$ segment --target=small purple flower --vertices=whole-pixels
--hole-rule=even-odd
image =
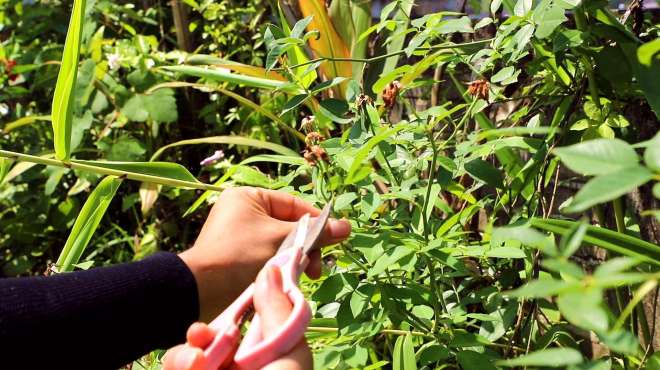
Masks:
[[[218,150],[214,152],[214,154],[206,158],[200,162],[201,167],[202,166],[207,166],[211,165],[224,158],[224,153],[222,150]]]

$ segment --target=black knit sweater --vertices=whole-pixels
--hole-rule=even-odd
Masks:
[[[137,262],[46,277],[12,278],[0,279],[0,369],[116,369],[155,349],[166,348],[185,341],[185,333],[189,325],[198,319],[199,313],[198,293],[193,274],[177,255],[163,252]]]

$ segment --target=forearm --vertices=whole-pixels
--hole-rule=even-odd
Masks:
[[[199,311],[198,295],[194,277],[177,255],[162,253],[142,261],[109,267],[45,277],[10,279],[0,279],[0,347],[3,353],[2,364],[8,368],[31,368],[39,366],[74,368],[115,369],[154,349],[165,348],[185,341],[185,333],[188,326],[198,319]]]

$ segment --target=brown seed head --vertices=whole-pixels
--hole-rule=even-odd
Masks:
[[[479,79],[470,83],[468,87],[468,93],[473,96],[481,99],[488,100],[489,94],[489,82],[483,79]]]
[[[386,108],[391,109],[396,103],[396,99],[398,95],[401,86],[400,82],[395,80],[387,85],[387,86],[383,91],[383,101]]]

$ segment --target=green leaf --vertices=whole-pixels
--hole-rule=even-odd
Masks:
[[[172,89],[159,89],[150,94],[136,94],[124,104],[121,111],[129,120],[137,122],[144,122],[149,119],[158,122],[170,123],[174,122],[178,119],[178,115],[175,96]]]
[[[456,358],[462,369],[467,370],[498,370],[491,362],[489,357],[481,353],[476,352],[468,350],[464,350],[457,353]]]
[[[465,33],[472,33],[474,32],[471,21],[467,16],[465,16],[458,18],[445,20],[440,22],[437,27],[434,28],[435,31],[442,34],[454,33],[458,32]]]
[[[54,143],[56,158],[60,160],[68,160],[70,156],[71,148],[70,149],[73,111],[74,96],[73,91],[75,85],[78,69],[78,64],[80,52],[80,46],[84,21],[85,0],[74,0],[74,3],[68,29],[64,47],[64,51],[53,98],[51,115],[54,137]]]
[[[545,349],[512,359],[500,361],[498,361],[498,365],[510,367],[525,366],[535,366],[560,367],[582,363],[583,358],[580,352],[572,348],[564,347],[566,348],[551,348]]]
[[[535,34],[536,38],[542,39],[547,37],[551,35],[557,27],[567,20],[565,14],[565,10],[561,7],[557,5],[553,5],[543,10],[538,18],[533,20],[537,23],[537,28]]]
[[[562,237],[559,247],[562,256],[569,257],[573,255],[581,245],[584,237],[587,231],[587,223],[583,220],[574,224],[566,235]]]
[[[486,251],[485,256],[492,258],[525,258],[526,256],[523,250],[518,248],[508,247],[501,247],[497,248],[494,248]]]
[[[534,280],[523,286],[513,291],[507,293],[507,295],[513,297],[536,298],[544,298],[562,293],[579,290],[582,286],[578,283],[571,283],[559,280],[547,279],[542,279],[538,280]]]
[[[166,162],[125,162],[103,161],[72,160],[73,163],[105,168],[124,172],[177,180],[196,183],[199,182],[186,168],[176,163]]]
[[[517,241],[524,245],[539,249],[550,255],[556,255],[556,248],[553,242],[545,235],[527,226],[509,226],[507,227],[500,227],[494,228],[491,238],[490,244],[494,247],[499,246],[507,241]]]
[[[501,172],[491,164],[481,159],[477,158],[469,162],[464,165],[466,172],[474,178],[491,186],[498,188],[504,188],[503,180],[503,176]]]
[[[191,76],[203,78],[213,81],[227,82],[235,84],[258,88],[271,89],[277,89],[289,92],[305,93],[301,91],[294,85],[280,80],[249,76],[231,72],[224,68],[215,68],[211,66],[193,66],[181,65],[179,66],[170,66],[162,67],[162,69]]]
[[[497,72],[496,74],[491,77],[491,82],[494,83],[498,83],[507,79],[514,75],[515,69],[513,66],[509,66],[502,69]]]
[[[73,271],[74,264],[77,264],[110,203],[121,183],[121,179],[113,176],[108,176],[103,179],[91,193],[82,208],[75,222],[63,249],[57,261],[56,266],[59,272]]]
[[[660,52],[660,38],[651,41],[646,43],[640,46],[637,50],[637,57],[640,64],[650,67],[652,65],[654,58],[659,58],[657,56]]]
[[[565,50],[579,46],[584,42],[585,37],[586,37],[584,33],[578,30],[569,29],[567,30],[563,30],[557,33],[553,40],[553,52],[557,53]]]
[[[373,148],[382,141],[391,137],[404,127],[400,125],[389,129],[387,129],[368,140],[366,144],[361,147],[356,154],[352,162],[345,180],[345,184],[352,184],[360,180],[356,175],[362,166],[364,161],[368,156]]]
[[[412,341],[412,337],[409,333],[408,335],[398,337],[395,343],[393,354],[393,370],[417,370],[414,348]]]
[[[608,320],[607,313],[601,306],[603,292],[600,289],[588,289],[560,294],[557,300],[557,304],[560,311],[567,321],[581,328],[598,332],[602,332],[608,330]]]
[[[0,157],[0,184],[2,184],[5,177],[9,171],[13,162],[12,160],[2,157]]]
[[[584,185],[580,191],[575,196],[569,205],[563,210],[570,213],[581,212],[597,204],[612,200],[633,190],[647,182],[654,176],[647,168],[639,166],[623,168],[617,172],[601,175],[594,178]]]
[[[301,157],[298,153],[288,148],[281,145],[265,141],[238,136],[214,136],[210,137],[183,140],[163,146],[156,151],[149,160],[154,161],[162,155],[164,151],[170,148],[187,145],[210,144],[221,144],[245,146],[261,149],[265,149],[286,156]]]
[[[619,353],[634,355],[639,350],[640,346],[639,342],[636,336],[629,332],[625,330],[619,330],[610,332],[602,333],[598,333],[598,336],[604,344],[608,346],[612,351]]]
[[[586,175],[598,175],[616,172],[629,167],[634,166],[638,163],[639,159],[633,148],[627,143],[618,139],[596,139],[565,147],[558,148],[553,151],[562,161],[567,167],[576,172]]]
[[[645,151],[644,156],[644,160],[646,165],[653,171],[660,174],[660,132],[654,136],[649,145]]]

